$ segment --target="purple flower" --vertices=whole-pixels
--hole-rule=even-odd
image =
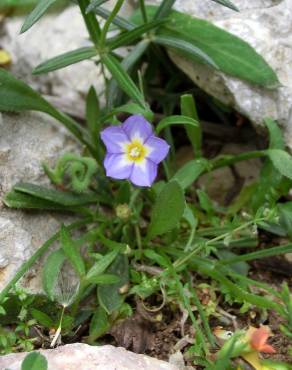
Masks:
[[[159,163],[167,156],[169,149],[169,145],[162,139],[155,136],[152,130],[151,124],[140,115],[133,115],[127,119],[124,123],[118,126],[111,126],[105,129],[101,133],[101,138],[106,147],[107,151],[104,161],[104,166],[106,170],[106,175],[116,179],[128,179],[134,184],[138,186],[151,186],[157,175],[157,168]]]

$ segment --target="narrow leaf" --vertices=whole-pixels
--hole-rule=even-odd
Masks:
[[[170,116],[165,118],[160,121],[156,128],[156,132],[159,133],[164,129],[167,127],[174,125],[182,125],[191,126],[197,128],[199,127],[198,121],[190,117],[177,115],[178,116]]]
[[[107,40],[107,46],[112,50],[122,46],[129,45],[138,39],[144,34],[149,31],[153,30],[158,27],[165,23],[165,21],[152,21],[137,27],[132,30],[128,31],[126,31],[112,38],[108,39]]]
[[[108,1],[109,0],[91,0],[90,3],[86,9],[86,13],[88,13],[92,11],[94,11],[101,5]]]
[[[114,24],[120,28],[128,31],[133,30],[136,26],[136,25],[125,18],[124,18],[120,16],[115,16],[115,17],[112,22]],[[99,7],[94,9],[94,12],[106,20],[108,19],[111,13],[110,11],[102,7]]]
[[[30,28],[41,18],[51,5],[52,5],[58,0],[40,0],[36,6],[33,10],[28,16],[25,20],[20,32],[23,33],[27,31]]]
[[[31,195],[37,198],[43,199],[58,204],[66,206],[79,206],[97,202],[98,199],[95,194],[77,194],[68,192],[64,192],[52,189],[46,188],[42,186],[37,185],[28,183],[20,183],[15,185],[13,189],[20,192]]]
[[[230,0],[211,0],[213,1],[224,6],[229,8],[235,11],[239,12],[239,11],[238,7],[233,4]]]
[[[95,88],[91,86],[87,95],[86,102],[86,117],[87,125],[91,135],[92,140],[95,141],[99,140],[99,131],[101,127],[99,122],[100,116],[100,108],[99,101]]]
[[[148,239],[152,239],[154,237],[165,233],[176,227],[182,216],[184,212],[185,204],[185,200],[182,188],[177,181],[173,180],[165,185],[159,194],[154,205],[151,216],[151,220],[148,231]]]
[[[4,204],[8,207],[12,208],[33,209],[51,210],[60,211],[69,211],[69,209],[68,208],[64,209],[64,206],[61,205],[50,201],[39,198],[37,198],[28,194],[23,193],[13,190],[6,194],[5,193]]]
[[[75,64],[81,61],[89,59],[97,55],[97,50],[93,47],[83,47],[63,54],[55,57],[44,62],[39,65],[33,70],[33,74],[36,75],[42,74],[61,69],[73,64]]]
[[[111,274],[101,274],[86,280],[91,284],[101,285],[108,284],[115,284],[119,282],[120,280],[118,276]]]
[[[65,227],[66,226],[62,225],[60,235],[60,241],[62,249],[64,253],[80,277],[84,276],[86,271],[84,262],[79,250],[77,248],[74,244],[74,241],[72,240],[68,231]]]
[[[187,125],[185,127],[188,137],[193,147],[195,156],[200,158],[201,154],[202,136],[202,131],[197,112],[195,101],[192,95],[187,94],[182,96],[181,97],[181,114],[188,117],[192,118],[197,121],[198,124],[197,127],[191,127]]]
[[[163,0],[157,10],[154,17],[156,19],[160,19],[160,18],[168,16],[176,0]]]
[[[196,46],[192,43],[181,38],[180,38],[173,36],[168,36],[164,35],[166,36],[155,36],[154,41],[156,43],[160,45],[174,49],[177,51],[180,51],[187,54],[200,61],[211,66],[212,67],[216,69],[218,69],[218,67],[214,60],[209,56],[203,50]]]
[[[45,100],[40,94],[35,91],[25,83],[17,79],[11,74],[3,69],[0,69],[0,111],[9,112],[17,112],[30,110],[43,112],[48,114],[63,123],[66,128],[82,142],[85,143],[83,136],[83,130],[78,124],[68,116],[58,111]]]
[[[103,55],[101,59],[111,73],[113,77],[117,82],[122,90],[131,98],[136,102],[142,107],[145,108],[145,103],[144,98],[142,94],[127,73],[120,63],[116,59],[116,58],[111,55]]]
[[[114,250],[107,254],[95,263],[90,269],[87,273],[86,278],[84,278],[88,281],[102,274],[111,264],[115,259],[117,256],[119,252],[119,250]]]

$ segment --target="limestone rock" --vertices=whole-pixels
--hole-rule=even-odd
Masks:
[[[240,14],[211,1],[177,0],[175,4],[176,9],[196,17],[203,18],[212,21],[216,25],[232,33],[246,41],[255,48],[258,53],[263,56],[277,74],[282,86],[273,91],[257,87],[221,73],[215,72],[208,67],[191,62],[178,56],[174,53],[170,53],[172,59],[194,82],[207,92],[227,104],[232,106],[238,111],[249,118],[257,126],[262,125],[263,118],[269,116],[279,120],[285,132],[287,145],[292,149],[292,38],[292,0],[233,0],[240,10]],[[159,0],[153,0],[148,3],[159,3]]]
[[[20,181],[25,181],[37,183],[44,183],[48,182],[41,165],[42,162],[52,163],[64,152],[76,151],[78,146],[70,137],[65,135],[56,125],[54,120],[40,113],[24,113],[20,114],[0,114],[0,236],[0,291],[14,275],[17,270],[59,227],[61,222],[55,214],[35,212],[25,212],[6,208],[2,202],[4,194],[10,190],[14,184]],[[23,285],[28,287],[33,291],[39,291],[41,278],[39,271],[40,267],[37,263],[23,281]]]
[[[82,370],[164,370],[179,370],[176,366],[167,363],[144,355],[135,354],[122,348],[118,348],[108,345],[99,347],[95,347],[79,343],[67,345],[51,350],[39,351],[48,359],[48,370],[75,370],[78,368],[82,368]],[[24,353],[18,353],[0,357],[0,369],[21,370],[21,362],[26,354]]]

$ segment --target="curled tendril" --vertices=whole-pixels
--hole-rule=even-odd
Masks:
[[[45,164],[43,164],[43,168],[47,175],[53,183],[59,186],[66,184],[75,192],[79,193],[83,192],[87,189],[90,184],[92,177],[97,171],[97,165],[96,161],[92,158],[86,157],[81,157],[75,154],[67,153],[62,156],[58,161],[54,169],[50,168]]]

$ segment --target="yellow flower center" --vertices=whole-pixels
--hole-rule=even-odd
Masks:
[[[127,156],[130,161],[140,162],[140,161],[144,160],[145,157],[147,153],[147,150],[145,146],[138,140],[134,140],[126,146],[126,152]]]

